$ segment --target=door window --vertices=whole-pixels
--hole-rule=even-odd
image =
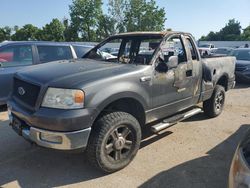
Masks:
[[[78,58],[82,58],[87,52],[91,50],[94,46],[93,47],[91,46],[86,46],[74,45],[73,47],[75,51]]]
[[[159,46],[162,40],[162,38],[154,38],[150,39],[143,39],[139,41],[139,48],[138,53],[136,57],[136,61],[134,61],[138,64],[148,65],[150,64],[154,54],[156,50]]]
[[[189,37],[186,38],[188,50],[190,51],[192,58],[192,60],[197,60],[198,58],[197,54],[195,49],[196,49],[193,43]]]
[[[163,44],[162,49],[162,50],[164,57],[165,62],[169,62],[168,61],[171,56],[176,56],[178,57],[178,61],[179,65],[181,63],[187,62],[187,58],[183,43],[180,37],[181,36],[174,36],[170,38]]]
[[[71,50],[69,46],[37,46],[40,62],[41,63],[45,63],[53,61],[68,59],[73,59]]]
[[[0,67],[6,67],[25,66],[30,65],[33,63],[32,48],[30,45],[20,45],[16,46],[12,46],[0,49]]]

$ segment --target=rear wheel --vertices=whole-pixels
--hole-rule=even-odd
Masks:
[[[125,112],[113,112],[104,115],[97,120],[93,128],[89,141],[87,149],[87,154],[90,161],[93,164],[97,167],[106,172],[114,172],[123,168],[129,164],[133,159],[137,152],[139,148],[141,139],[141,130],[139,122],[131,115]]]
[[[217,85],[215,88],[213,93],[210,99],[206,101],[203,102],[203,109],[205,114],[210,117],[215,117],[221,114],[222,111],[224,107],[225,99],[225,90],[223,86]]]

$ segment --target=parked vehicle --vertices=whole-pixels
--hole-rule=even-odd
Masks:
[[[248,131],[244,137],[240,142],[237,148],[234,156],[232,162],[229,175],[229,180],[228,187],[231,188],[250,187],[250,141],[250,132],[248,129]]]
[[[102,52],[105,52],[110,54],[114,56],[118,56],[119,50],[119,48],[113,48],[107,47],[103,49],[102,48]]]
[[[205,57],[211,55],[212,50],[216,49],[214,45],[212,44],[204,44],[199,46],[199,51],[202,57],[203,56]]]
[[[202,44],[204,45],[199,45],[199,48],[205,48],[210,49],[214,49],[216,47],[212,44]]]
[[[235,70],[236,78],[238,81],[250,82],[250,48],[239,48],[232,51],[233,52],[229,55],[235,56],[237,60],[236,62],[236,66]]]
[[[219,55],[217,56],[222,55],[229,55],[233,50],[233,48],[227,47],[222,47],[218,48],[211,50],[211,54],[215,55]]]
[[[111,59],[115,59],[118,57],[116,56],[115,56],[109,53],[101,51],[100,49],[98,52],[98,54],[102,56],[103,59],[107,60]]]
[[[115,35],[102,42],[86,54],[82,59],[51,63],[32,67],[18,72],[15,76],[13,92],[11,99],[8,103],[11,125],[16,132],[32,142],[44,147],[62,150],[86,149],[89,160],[97,167],[107,172],[113,172],[121,169],[128,165],[134,158],[139,148],[141,140],[141,129],[150,124],[152,131],[156,133],[173,125],[177,122],[203,111],[195,105],[203,101],[203,110],[210,117],[216,117],[222,112],[225,99],[225,92],[234,87],[234,79],[235,57],[225,57],[202,59],[192,36],[188,33],[176,32],[135,32]],[[119,55],[114,59],[103,59],[98,52],[115,42],[119,44]],[[154,45],[146,52],[140,52],[140,46],[150,45],[153,41]]]
[[[14,73],[23,68],[28,66],[40,64],[58,60],[69,59],[74,59],[82,57],[85,53],[89,51],[92,47],[79,44],[69,43],[45,42],[27,41],[29,42],[7,42],[1,43],[0,48],[0,84],[1,88],[0,93],[0,105],[4,105],[9,97],[11,92]]]

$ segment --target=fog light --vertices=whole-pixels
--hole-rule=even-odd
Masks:
[[[43,141],[54,143],[58,144],[62,144],[62,137],[60,136],[50,134],[46,133],[40,133],[40,139]]]

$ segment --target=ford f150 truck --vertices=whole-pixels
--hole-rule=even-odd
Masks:
[[[63,60],[52,63],[35,66],[22,70],[15,74],[13,93],[11,99],[8,103],[12,128],[20,135],[32,142],[44,147],[62,150],[72,150],[85,149],[89,160],[97,167],[107,172],[113,172],[121,169],[130,163],[135,156],[140,146],[142,129],[147,126],[151,126],[152,131],[156,133],[173,125],[177,122],[201,112],[201,108],[195,106],[203,101],[203,111],[210,117],[216,117],[222,112],[225,99],[225,92],[234,87],[234,79],[235,57],[221,57],[202,59],[192,36],[188,33],[176,32],[136,32],[114,35],[102,42],[86,54],[82,59],[72,60]],[[98,51],[106,48],[112,44],[119,47],[119,55],[108,59],[103,58]]]

